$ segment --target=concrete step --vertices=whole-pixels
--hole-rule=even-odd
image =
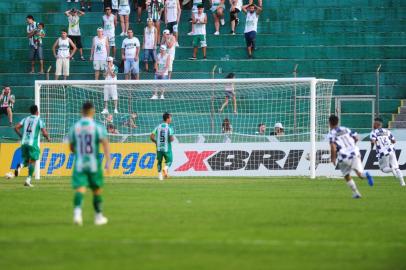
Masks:
[[[403,107],[399,107],[399,114],[406,114],[406,106],[401,106]]]
[[[406,121],[406,113],[404,114],[398,114],[394,116],[394,121]]]
[[[390,128],[402,128],[402,129],[406,128],[406,121],[393,121],[391,122],[390,123]]]

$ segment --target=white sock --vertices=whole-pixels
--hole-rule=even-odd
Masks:
[[[100,213],[96,213],[95,216],[96,218],[100,218],[104,216],[103,215],[100,211]]]
[[[81,216],[82,214],[82,209],[79,207],[75,207],[74,210],[74,216]]]
[[[27,177],[26,179],[26,183],[31,184],[31,177]]]
[[[366,172],[367,171],[363,171],[361,174],[362,179],[363,178],[366,178],[367,177]],[[353,181],[352,179],[351,181]],[[355,183],[354,182],[354,184],[355,184]]]
[[[395,175],[395,172],[389,167],[385,167],[387,168],[384,168],[383,167],[382,172],[387,173],[393,172]]]
[[[353,192],[354,193],[358,194],[359,193],[356,185],[354,181],[353,180],[352,178],[351,180],[347,181],[347,184]]]
[[[399,168],[395,170],[396,174],[395,175],[399,180],[401,185],[404,186],[405,184],[405,182],[403,178],[403,175],[400,169]]]

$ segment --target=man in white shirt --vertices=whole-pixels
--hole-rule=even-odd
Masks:
[[[73,8],[69,10],[68,10],[64,13],[68,18],[69,25],[68,28],[68,36],[73,42],[79,51],[80,55],[80,59],[85,62],[85,59],[83,55],[83,48],[81,40],[81,35],[79,23],[80,19],[81,16],[85,15],[85,13],[79,10]]]
[[[153,19],[148,17],[147,21],[147,25],[144,30],[143,47],[144,52],[144,56],[143,60],[145,65],[145,71],[148,72],[149,70],[148,61],[152,61],[154,63],[156,59],[156,51],[155,51],[158,40],[158,31],[154,24]]]
[[[117,25],[117,18],[112,12],[112,8],[110,7],[106,7],[105,10],[105,16],[104,14],[102,18],[103,26],[103,30],[104,35],[108,38],[110,48],[112,48],[112,57],[114,58],[116,54],[115,37],[115,29]]]
[[[114,113],[117,114],[118,112],[118,100],[117,85],[105,85],[104,88],[104,110],[100,113],[105,114],[109,114],[108,107],[108,102],[110,98],[113,100],[114,106]],[[108,57],[107,62],[105,74],[105,80],[108,81],[117,81],[118,67],[114,65],[113,61],[113,57]]]
[[[122,59],[124,62],[124,67],[125,79],[128,80],[132,80],[132,74],[137,81],[139,78],[139,61],[140,43],[138,39],[139,38],[134,37],[133,31],[132,29],[128,29],[127,34],[128,37],[123,40],[121,49],[121,53]]]
[[[53,45],[52,49],[54,57],[56,58],[56,65],[55,80],[58,80],[59,76],[62,75],[64,76],[64,80],[68,79],[69,74],[70,64],[70,60],[74,55],[77,49],[75,45],[72,41],[72,40],[68,38],[66,30],[62,30],[61,33],[61,37],[58,38]],[[58,47],[58,51],[56,53],[56,51],[57,46]],[[70,53],[70,48],[72,48],[72,49]]]
[[[246,21],[244,33],[245,37],[248,55],[248,58],[253,58],[253,57],[252,53],[255,48],[255,42],[257,30],[258,21],[259,15],[262,11],[262,8],[253,4],[249,4],[242,7],[243,12],[246,13]]]
[[[206,59],[206,50],[207,46],[206,39],[206,31],[207,17],[206,13],[203,12],[204,8],[203,4],[199,4],[198,7],[198,12],[192,14],[192,24],[194,25],[194,29],[193,36],[194,36],[193,43],[193,56],[189,59],[192,60],[196,60],[197,58],[198,47],[202,48],[203,55],[203,59]]]
[[[91,56],[90,60],[93,61],[93,65],[95,72],[95,80],[98,80],[100,75],[100,71],[104,71],[105,69],[107,58],[109,55],[109,50],[110,52],[108,39],[105,35],[104,37],[103,28],[99,27],[97,30],[97,35],[93,39],[91,51]]]

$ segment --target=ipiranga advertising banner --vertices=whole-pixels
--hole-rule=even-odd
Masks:
[[[170,172],[170,176],[301,176],[309,176],[309,160],[310,144],[306,142],[271,142],[269,143],[221,143],[173,144],[173,154],[174,160]],[[112,176],[157,176],[155,145],[148,143],[112,143],[110,148],[112,161]],[[41,153],[40,160],[41,176],[71,176],[75,156],[70,152],[67,144],[46,143],[41,145]],[[330,163],[329,146],[327,142],[317,144],[316,165],[316,176],[341,177],[340,171]],[[14,169],[21,161],[21,152],[19,144],[0,144],[0,170],[1,176]],[[371,150],[370,142],[360,142],[358,144],[365,169],[371,171],[373,175],[380,176],[389,175],[380,172],[375,150]],[[401,170],[406,170],[406,141],[401,141],[396,144],[396,152]],[[105,162],[103,153],[100,157]]]

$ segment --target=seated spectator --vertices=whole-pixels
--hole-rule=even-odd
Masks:
[[[231,32],[229,32],[233,35],[235,35],[235,29],[236,27],[239,23],[238,13],[242,10],[242,0],[229,0],[231,8],[230,9],[230,22]]]
[[[278,136],[285,135],[284,132],[284,128],[282,124],[282,123],[279,122],[274,125],[274,131],[269,134],[272,136]]]
[[[152,18],[148,18],[147,21],[147,25],[144,30],[143,46],[144,54],[143,60],[145,65],[145,71],[148,72],[149,70],[148,61],[152,61],[154,65],[154,63],[156,59],[156,52],[155,47],[156,49],[158,38],[157,40],[158,35],[158,31],[154,25]]]
[[[44,72],[44,64],[43,49],[43,45],[42,40],[45,36],[44,23],[40,22],[39,24],[38,22],[37,28],[34,33],[33,39],[34,43],[34,49],[29,52],[34,54],[30,56],[31,60],[31,73],[35,73],[35,60],[37,57],[40,62],[40,69],[39,74],[43,74]]]
[[[61,33],[61,37],[58,38],[53,45],[52,49],[54,57],[56,58],[56,65],[55,80],[58,80],[59,76],[63,75],[65,80],[68,78],[70,69],[70,60],[74,55],[77,49],[75,45],[70,38],[68,38],[66,30],[62,30]],[[58,47],[58,51],[56,53],[56,51],[57,46]],[[70,53],[70,48],[73,48],[71,52]]]
[[[157,30],[157,44],[159,43],[160,39],[160,30],[161,32],[160,24],[162,13],[164,9],[164,0],[147,0],[146,2],[146,6],[148,14],[148,18],[152,18],[152,19]]]
[[[106,66],[106,61],[109,55],[110,50],[109,47],[109,43],[108,39],[105,35],[104,37],[104,32],[103,28],[99,27],[98,29],[97,27],[97,34],[98,35],[93,38],[91,51],[90,61],[93,61],[93,66],[95,73],[95,80],[99,80],[100,72],[105,70]]]
[[[0,106],[0,115],[5,114],[3,115],[7,115],[9,122],[10,127],[12,127],[13,119],[13,107],[15,102],[15,98],[14,95],[11,94],[11,90],[9,86],[5,86],[2,91],[0,98],[1,105]]]
[[[222,127],[222,133],[227,134],[232,134],[233,130],[232,126],[228,118],[226,118],[223,120]]]
[[[118,129],[111,123],[109,123],[108,125],[107,123],[106,129],[107,127],[107,132],[110,134],[120,134]]]
[[[140,44],[139,40],[134,35],[132,29],[129,29],[127,33],[128,37],[123,40],[121,50],[121,55],[124,62],[124,71],[126,80],[131,80],[134,76],[134,79],[139,80],[139,62]]]
[[[121,27],[122,32],[121,32],[120,36],[126,36],[129,28],[129,18],[131,10],[130,9],[129,0],[120,0],[119,3],[119,9],[118,13],[120,17],[120,21]]]
[[[85,62],[85,59],[83,55],[83,48],[81,40],[81,35],[79,22],[81,16],[85,15],[85,13],[79,10],[73,8],[71,9],[66,11],[65,14],[68,18],[69,25],[68,28],[68,37],[72,40],[76,47],[79,51],[80,55],[80,59]]]
[[[85,2],[87,2],[87,10],[88,11],[90,12],[91,10],[91,4],[92,6],[91,0],[81,0],[80,3],[81,7],[81,11],[85,12],[84,11],[86,10],[85,8],[86,4]]]
[[[146,9],[146,0],[138,0],[133,2],[137,3],[136,4],[137,8],[137,22],[140,23],[141,23],[142,17],[142,11]]]
[[[266,135],[266,125],[264,123],[260,123],[258,126],[258,128],[257,132],[254,133],[257,135]]]
[[[255,41],[256,37],[257,29],[259,14],[261,13],[262,9],[261,7],[257,6],[254,4],[249,4],[242,7],[244,13],[246,13],[246,23],[244,32],[246,43],[248,55],[249,58],[253,58],[253,51],[255,48]]]
[[[167,48],[165,45],[161,45],[160,48],[160,52],[157,56],[157,59],[155,63],[155,69],[156,71],[155,76],[155,80],[167,80],[168,78],[168,73],[170,60],[170,56],[167,53]],[[160,90],[161,94],[160,98],[164,100],[164,94],[165,88],[164,90],[163,86],[157,85],[153,95],[153,96],[150,98],[154,100],[158,99],[158,93]]]
[[[233,101],[234,112],[236,115],[237,111],[237,104],[236,99],[235,88],[234,83],[230,83],[225,85],[225,100],[219,111],[220,114],[228,104],[229,103],[229,99],[232,99]],[[228,79],[233,79],[235,78],[235,74],[234,73],[230,73],[225,77]]]
[[[166,27],[170,32],[172,34],[176,37],[176,45],[174,46],[179,46],[178,26],[180,18],[181,12],[181,7],[179,1],[180,0],[166,0],[165,3],[165,19]]]
[[[171,79],[171,77],[173,69],[173,63],[175,58],[176,50],[176,46],[177,40],[175,35],[171,34],[169,30],[167,29],[166,28],[163,32],[163,36],[162,38],[161,45],[165,45],[167,49],[167,52],[170,57],[170,60],[168,72],[168,79]]]
[[[136,112],[132,112],[134,113],[124,114],[120,119],[120,121],[124,127],[135,128],[137,128],[136,121],[136,120],[138,116]]]
[[[111,84],[109,85],[105,85],[104,88],[104,110],[100,113],[104,114],[108,114],[109,113],[108,108],[108,102],[110,98],[113,100],[114,106],[114,113],[117,114],[118,112],[118,100],[117,85],[113,85]],[[108,81],[117,81],[118,67],[113,64],[114,59],[112,57],[108,57],[107,62],[107,64],[105,74],[105,80]]]
[[[103,24],[103,30],[104,35],[108,38],[109,42],[109,47],[112,48],[112,55],[110,54],[113,58],[116,56],[115,35],[115,29],[117,25],[117,18],[112,12],[112,8],[110,7],[106,7],[105,9],[105,13],[102,18]]]
[[[220,35],[220,24],[223,26],[225,23],[224,16],[225,0],[210,0],[211,2],[211,9],[210,9],[212,13],[214,21],[215,29],[214,35]]]
[[[194,35],[193,44],[193,56],[189,59],[192,60],[196,60],[197,58],[198,47],[202,47],[203,59],[206,59],[206,50],[207,46],[206,37],[206,32],[207,16],[205,12],[204,14],[204,8],[203,4],[199,4],[198,7],[198,11],[197,13],[192,15],[192,24],[194,24],[193,37]]]

